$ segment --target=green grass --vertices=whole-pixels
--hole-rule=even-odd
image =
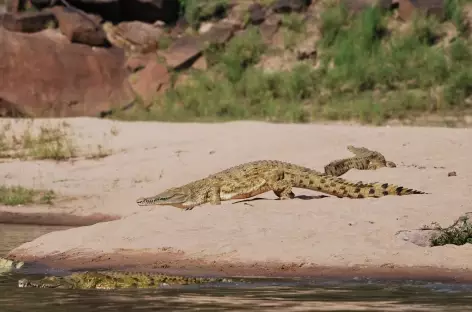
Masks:
[[[181,14],[185,17],[186,21],[196,30],[199,26],[201,21],[207,20],[215,16],[224,16],[229,4],[227,0],[180,0],[180,4],[182,12]]]
[[[46,191],[30,189],[19,186],[0,186],[0,204],[8,205],[13,206],[19,205],[34,204],[51,204],[55,197],[55,193],[52,190]]]
[[[356,15],[349,14],[341,5],[326,9],[321,16],[320,30],[323,36],[318,45],[320,65],[316,68],[310,63],[300,63],[287,72],[267,73],[255,66],[264,54],[274,53],[273,49],[264,45],[257,27],[249,27],[244,34],[236,36],[224,47],[210,47],[204,53],[211,67],[205,71],[190,71],[190,82],[169,91],[152,105],[149,111],[141,111],[129,119],[140,119],[186,121],[216,121],[250,119],[280,122],[307,122],[320,119],[337,120],[356,120],[367,123],[381,124],[390,119],[412,119],[423,114],[436,114],[459,115],[471,110],[471,104],[465,100],[472,96],[472,66],[471,41],[468,37],[461,13],[462,0],[448,0],[446,18],[459,28],[459,36],[450,44],[439,44],[444,36],[440,21],[418,15],[408,29],[399,31],[387,28],[392,14],[375,7],[367,9]],[[303,33],[305,27],[299,16],[292,14],[283,17],[282,28],[290,34]]]

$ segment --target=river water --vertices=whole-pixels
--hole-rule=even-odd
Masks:
[[[14,312],[33,311],[38,312],[77,311],[155,311],[161,309],[168,311],[194,310],[199,311],[372,311],[447,311],[472,311],[472,284],[449,284],[414,281],[378,281],[364,279],[338,280],[286,279],[251,279],[246,283],[221,284],[204,286],[188,286],[160,289],[86,290],[28,289],[17,287],[17,280],[27,274],[31,277],[41,277],[42,272],[33,270],[21,273],[12,273],[0,275],[0,312]],[[5,255],[8,251],[22,243],[49,232],[66,228],[50,226],[8,225],[0,224],[0,256]]]

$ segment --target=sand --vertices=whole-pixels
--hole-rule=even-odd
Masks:
[[[120,122],[87,118],[66,119],[83,150],[99,144],[113,152],[110,156],[100,159],[81,159],[70,162],[38,161],[11,161],[0,164],[0,173],[8,184],[19,184],[30,187],[50,188],[70,198],[51,208],[33,207],[1,207],[0,222],[10,211],[10,222],[34,212],[40,215],[45,212],[59,224],[62,216],[82,216],[76,225],[88,225],[46,234],[11,251],[9,256],[67,267],[119,266],[129,265],[172,270],[203,270],[207,272],[250,275],[317,274],[321,272],[375,272],[397,276],[414,272],[425,275],[438,274],[457,276],[472,276],[471,245],[458,246],[424,247],[413,244],[411,233],[397,231],[417,229],[436,221],[446,227],[464,213],[471,210],[472,171],[469,164],[472,151],[472,129],[413,127],[379,127],[331,124],[274,124],[247,121],[212,124],[137,122]],[[379,151],[388,159],[397,163],[397,168],[384,168],[374,171],[351,170],[342,177],[355,181],[392,183],[424,191],[431,194],[356,200],[332,197],[316,198],[320,193],[295,188],[295,194],[313,196],[280,202],[271,191],[258,196],[259,200],[223,202],[221,206],[204,205],[187,212],[170,206],[138,207],[134,200],[141,196],[150,196],[169,187],[185,183],[237,164],[260,159],[274,159],[291,162],[320,170],[331,160],[351,156],[346,145],[362,146]],[[34,120],[33,127],[43,124],[60,121]],[[457,171],[457,176],[448,177],[449,171]],[[19,213],[13,219],[11,211]]]

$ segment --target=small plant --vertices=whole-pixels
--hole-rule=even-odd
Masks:
[[[11,124],[7,124],[0,133],[0,157],[5,158],[38,159],[42,159],[65,160],[76,156],[76,149],[66,130],[68,125],[64,123],[62,125],[54,126],[41,126],[38,132],[34,133],[30,126],[20,134],[13,132],[11,128]]]
[[[98,146],[97,144],[97,149],[96,151],[91,153],[86,156],[86,159],[101,159],[110,156],[112,153],[112,151],[108,149],[106,149],[103,145],[99,144]]]
[[[33,204],[51,204],[55,197],[55,193],[50,190],[46,191],[30,189],[19,186],[0,186],[0,203],[6,205],[14,206],[18,205]]]
[[[454,224],[446,228],[442,228],[437,222],[432,223],[433,227],[431,228],[425,227],[425,229],[429,229],[439,231],[440,233],[431,237],[430,242],[431,246],[442,246],[448,244],[459,245],[463,245],[468,243],[472,244],[472,224],[468,215],[464,215],[457,219]]]
[[[191,0],[180,0],[181,13],[185,18],[188,23],[196,30],[199,26],[201,21],[206,20],[214,16],[220,16],[224,15],[228,7],[228,0],[213,0],[209,1]]]
[[[453,22],[459,33],[464,34],[467,32],[470,25],[468,25],[464,17],[463,6],[468,0],[445,0],[445,14],[446,20],[449,20]]]

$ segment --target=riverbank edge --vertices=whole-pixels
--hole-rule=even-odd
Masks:
[[[22,224],[44,226],[67,226],[76,227],[92,225],[97,223],[117,220],[122,218],[118,215],[114,215],[98,213],[94,213],[85,215],[77,215],[67,211],[57,212],[19,212],[8,210],[0,210],[0,224]]]
[[[449,269],[441,267],[408,267],[400,266],[390,263],[379,266],[351,266],[347,267],[325,266],[319,266],[305,263],[259,262],[220,261],[216,259],[193,257],[187,255],[183,252],[171,252],[167,251],[157,252],[134,250],[118,250],[112,253],[103,253],[92,251],[72,251],[43,256],[30,255],[27,250],[16,249],[15,252],[11,252],[6,256],[10,259],[34,263],[58,269],[71,270],[113,270],[151,272],[158,272],[171,275],[200,276],[254,278],[303,278],[344,279],[365,278],[387,280],[411,280],[435,282],[460,283],[472,283],[472,271],[463,269]]]

